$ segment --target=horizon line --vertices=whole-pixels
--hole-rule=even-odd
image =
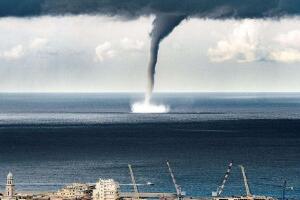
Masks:
[[[0,91],[0,94],[99,94],[104,93],[102,94],[108,93],[106,94],[129,93],[134,93],[143,94],[146,92],[142,91]],[[275,93],[300,93],[300,91],[156,91],[158,92],[153,92],[153,94],[172,93],[176,94],[176,93],[180,94],[181,93],[225,93],[223,94],[230,93],[270,93],[268,94]]]

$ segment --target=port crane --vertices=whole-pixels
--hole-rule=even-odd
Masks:
[[[137,185],[135,179],[132,168],[130,164],[128,164],[128,166],[131,178],[134,191],[135,195],[135,198],[138,200],[139,200],[139,193]]]
[[[246,195],[238,196],[224,197],[220,197],[220,195],[222,192],[224,188],[224,186],[227,180],[231,170],[232,166],[232,162],[231,162],[228,167],[227,171],[225,174],[224,181],[223,179],[222,185],[217,188],[217,191],[212,193],[212,200],[277,200],[272,197],[266,196],[260,196],[252,195],[248,182],[246,174],[245,169],[242,165],[239,165],[240,169],[241,169],[244,185],[246,191]],[[283,194],[284,196],[284,191]]]
[[[226,183],[228,179],[233,165],[233,161],[232,160],[229,164],[223,180],[221,186],[218,187],[217,190],[218,191],[212,192],[212,196],[215,197],[219,197],[223,191]]]
[[[183,200],[184,195],[185,195],[181,188],[181,186],[177,184],[176,180],[170,165],[168,161],[165,163],[167,163],[168,169],[170,173],[173,183],[175,187],[178,200]]]
[[[239,165],[239,166],[241,169],[241,170],[243,177],[244,184],[246,192],[246,195],[249,197],[253,196],[252,195],[250,191],[250,190],[247,178],[245,171],[245,169],[243,165]]]
[[[283,184],[282,198],[282,200],[285,200],[285,196],[287,185],[287,181],[285,180]]]
[[[282,200],[286,200],[285,195],[287,190],[294,190],[294,187],[290,186],[287,186],[287,182],[285,179],[284,182],[282,186],[283,191],[282,192]]]

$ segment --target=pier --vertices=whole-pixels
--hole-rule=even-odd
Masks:
[[[142,199],[153,199],[170,198],[174,198],[174,199],[176,198],[176,194],[174,193],[165,193],[153,192],[145,193],[141,192],[140,194],[139,192],[139,198]],[[121,192],[120,195],[121,198],[135,198],[136,196],[136,194],[132,192]]]
[[[122,184],[112,179],[100,179],[95,183],[74,183],[70,185],[67,185],[56,192],[47,192],[40,194],[18,194],[15,190],[12,173],[9,173],[7,177],[6,191],[2,197],[0,196],[0,200],[137,200],[148,199],[171,200],[188,200],[192,199],[199,200],[279,200],[275,198],[267,196],[259,196],[252,194],[244,166],[239,165],[242,174],[245,191],[245,195],[236,196],[236,195],[227,197],[222,195],[225,185],[230,175],[233,163],[230,162],[224,177],[220,185],[215,192],[214,190],[211,196],[203,197],[187,196],[180,186],[177,182],[170,164],[167,160],[167,165],[174,187],[174,193],[166,192],[146,192],[140,191],[138,186],[145,185],[154,185],[150,182],[144,183],[146,184],[137,183],[134,175],[132,166],[128,164],[130,179],[131,177],[131,183],[126,184]],[[120,188],[121,185],[128,185],[132,186],[132,192],[122,192]],[[285,183],[281,200],[285,200],[284,194],[285,196],[286,183]]]

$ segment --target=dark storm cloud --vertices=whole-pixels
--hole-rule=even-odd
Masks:
[[[192,16],[200,17],[217,18],[227,17],[244,18],[275,17],[285,15],[296,15],[300,13],[300,0],[0,0],[0,17],[13,16],[22,17],[27,16],[50,15],[81,14],[98,14],[114,16],[133,17],[137,17],[143,15],[165,13]]]
[[[160,42],[171,33],[180,22],[186,18],[192,17],[220,19],[231,18],[259,18],[272,17],[277,18],[283,16],[291,15],[291,16],[300,14],[300,0],[0,0],[0,17],[10,16],[21,17],[27,17],[45,15],[71,15],[84,14],[99,15],[116,16],[125,19],[129,19],[152,14],[156,16],[153,24],[153,28],[150,35],[151,39],[150,58],[148,69],[148,86],[146,96],[146,100],[150,101],[155,79],[155,71],[157,60]]]

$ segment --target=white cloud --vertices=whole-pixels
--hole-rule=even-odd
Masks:
[[[15,60],[21,58],[25,53],[24,49],[22,45],[18,45],[14,47],[9,50],[5,51],[1,54],[0,53],[0,57],[1,57],[7,60]]]
[[[270,52],[269,59],[273,61],[281,62],[286,63],[293,63],[300,62],[300,30],[291,30],[286,33],[280,34],[275,37],[274,41],[276,41],[280,46],[281,47],[276,50],[274,50]]]
[[[269,60],[280,62],[287,63],[291,63],[300,62],[300,51],[295,49],[285,49],[283,50],[278,50],[270,52],[269,56]]]
[[[235,60],[238,62],[251,62],[259,59],[260,45],[260,41],[258,31],[260,25],[254,20],[245,20],[240,24],[233,30],[231,34],[224,39],[217,42],[217,46],[214,48],[209,48],[208,55],[211,61],[216,62],[222,62],[228,60]]]
[[[116,54],[115,50],[112,49],[112,46],[110,42],[107,41],[102,44],[98,45],[95,49],[96,59],[97,61],[101,61],[101,62],[105,60],[106,59],[113,58]]]
[[[48,42],[47,39],[43,38],[37,38],[33,40],[28,44],[29,45],[24,46],[21,44],[15,46],[8,50],[3,51],[2,54],[0,51],[0,58],[7,60],[17,60],[23,57],[27,54],[36,49],[38,49],[42,47]]]
[[[224,39],[218,41],[216,47],[212,48],[209,48],[208,53],[209,59],[213,62],[223,62],[229,60],[240,62],[267,61],[286,63],[293,63],[300,62],[300,30],[293,30],[288,32],[284,34],[280,34],[276,36],[272,39],[263,37],[263,31],[260,31],[266,29],[261,29],[262,23],[254,20],[243,20],[242,23],[238,24],[228,36]]]
[[[17,18],[4,18],[0,20],[0,54],[11,49],[17,45],[21,44],[25,53],[17,62],[12,61],[8,63],[4,58],[0,57],[0,76],[1,82],[0,91],[17,91],[24,92],[28,91],[61,92],[69,91],[78,92],[127,91],[143,91],[147,84],[146,75],[149,56],[148,47],[150,39],[148,34],[154,17],[148,17],[127,21],[120,21],[100,16],[81,15],[83,16],[67,16],[55,17],[49,16],[24,20]],[[226,40],[238,26],[243,23],[239,20],[202,20],[192,17],[189,21],[185,21],[162,42],[156,76],[157,83],[155,87],[157,91],[300,91],[300,81],[299,76],[300,70],[299,63],[287,63],[280,61],[269,62],[268,52],[284,51],[291,48],[287,46],[280,46],[280,43],[274,40],[277,35],[287,33],[293,30],[300,30],[300,18],[284,18],[280,20],[258,20],[259,27],[258,32],[259,53],[263,50],[265,60],[261,59],[258,63],[254,62],[239,64],[233,59],[228,62],[216,64],[208,61],[207,50],[216,47],[219,40]],[[113,49],[116,53],[115,58],[95,62],[96,57],[95,48],[106,41],[110,41]],[[122,48],[120,41],[125,37],[134,40],[144,41],[145,45],[141,51],[128,51]],[[30,43],[37,37],[47,39],[48,43],[42,48],[35,50],[29,48]],[[176,49],[175,43],[180,43],[180,49]]]
[[[35,38],[34,41],[33,39],[29,45],[29,48],[32,49],[38,49],[44,46],[48,43],[48,40],[44,38]]]
[[[144,46],[144,42],[139,40],[133,40],[129,38],[125,37],[126,38],[121,39],[120,43],[122,48],[126,50],[138,50],[136,51],[142,50]]]
[[[300,44],[300,30],[293,30],[286,33],[282,34],[279,34],[276,38],[275,36],[275,41],[276,41],[282,45],[285,46],[294,47],[299,48]]]

